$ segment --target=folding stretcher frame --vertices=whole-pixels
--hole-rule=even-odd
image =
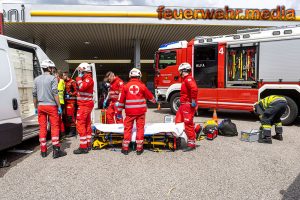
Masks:
[[[162,149],[166,149],[174,151],[180,148],[181,144],[181,138],[186,139],[186,135],[183,131],[183,127],[181,124],[177,125],[170,123],[171,124],[160,123],[155,124],[150,124],[146,125],[145,129],[144,144],[144,148],[149,148],[150,150],[159,151]],[[92,144],[93,149],[101,149],[111,147],[120,147],[122,143],[123,139],[123,124],[95,124],[96,129]],[[135,137],[136,133],[134,128],[132,136],[132,148],[135,149]],[[160,127],[159,130],[155,128]],[[166,128],[161,127],[162,125]],[[181,131],[181,134],[178,133]]]

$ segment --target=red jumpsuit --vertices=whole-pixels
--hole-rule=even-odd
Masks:
[[[66,87],[66,95],[65,102],[66,120],[66,128],[74,129],[76,126],[75,122],[76,116],[75,118],[76,108],[76,102],[77,90],[77,86],[76,81],[72,80],[74,79],[69,78],[65,83]]]
[[[122,114],[122,110],[125,106],[126,117],[124,121],[124,139],[122,145],[123,150],[129,150],[129,143],[131,142],[131,138],[134,121],[136,121],[137,135],[136,137],[137,151],[143,150],[144,135],[145,115],[147,109],[146,98],[154,103],[155,103],[154,97],[145,85],[140,80],[136,78],[132,78],[123,88],[120,98],[118,108],[118,114]]]
[[[123,82],[119,77],[115,77],[115,78],[111,83],[109,93],[110,103],[108,109],[107,107],[106,115],[106,119],[108,124],[112,124],[116,123],[119,124],[123,123],[123,119],[117,119],[117,117],[115,121],[115,117],[117,113],[117,109],[116,105],[115,105],[119,98],[119,94],[120,94],[123,88]]]
[[[51,127],[51,133],[52,145],[55,146],[60,146],[59,141],[59,131],[60,129],[59,124],[59,120],[60,116],[58,114],[58,110],[57,106],[51,105],[39,105],[38,108],[38,120],[40,127],[39,141],[40,141],[41,152],[47,152],[46,138],[47,136],[47,116],[48,116],[50,121]]]
[[[92,136],[91,121],[91,113],[93,109],[94,106],[93,95],[94,82],[91,73],[86,73],[82,78],[77,76],[76,80],[78,88],[77,97],[77,103],[78,107],[76,121],[77,119],[77,123],[76,127],[78,132],[80,136],[80,148],[86,148],[90,146],[91,136]]]
[[[175,122],[178,123],[184,122],[185,127],[185,131],[188,138],[188,144],[186,144],[190,147],[195,147],[196,136],[194,124],[193,120],[196,109],[197,108],[192,108],[191,105],[192,100],[195,100],[197,104],[197,96],[198,90],[197,85],[191,74],[190,74],[182,78],[182,82],[180,94],[180,106],[178,112],[176,113],[176,117]]]

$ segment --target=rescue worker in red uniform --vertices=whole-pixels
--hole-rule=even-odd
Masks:
[[[91,147],[91,138],[92,134],[91,121],[91,113],[93,109],[94,105],[93,96],[94,82],[92,76],[92,72],[90,64],[86,63],[81,63],[78,67],[78,77],[76,78],[77,88],[78,86],[77,97],[77,103],[78,107],[76,119],[77,123],[76,127],[80,137],[80,145],[78,149],[74,150],[73,154],[87,154]]]
[[[136,137],[137,151],[137,155],[141,155],[143,152],[144,133],[145,119],[145,114],[147,110],[146,98],[152,102],[152,103],[156,103],[155,98],[145,85],[144,85],[140,79],[142,75],[139,69],[134,68],[130,71],[129,76],[130,80],[123,88],[119,101],[118,108],[118,113],[117,118],[122,119],[122,109],[125,108],[126,117],[124,121],[124,137],[122,145],[122,152],[124,155],[128,155],[132,132],[134,121],[136,122],[137,133]]]
[[[76,106],[77,86],[76,81],[71,78],[70,77],[68,72],[64,72],[63,74],[63,78],[65,82],[65,117],[66,115],[65,123],[66,121],[65,125],[68,132],[67,137],[71,137],[76,136],[76,123],[75,125],[76,119]]]
[[[182,83],[180,93],[180,106],[178,111],[176,114],[175,122],[178,123],[184,122],[185,130],[188,140],[187,147],[188,148],[183,151],[191,151],[195,149],[196,147],[196,137],[195,128],[193,120],[197,107],[197,102],[196,102],[198,90],[197,85],[191,74],[191,65],[188,63],[183,63],[179,66],[178,70],[182,79]]]
[[[106,120],[107,124],[115,124],[113,123],[121,124],[123,123],[123,119],[121,118],[116,118],[117,113],[117,109],[119,96],[123,88],[123,86],[124,82],[117,76],[113,73],[114,72],[108,71],[105,77],[110,84],[110,87],[107,98],[106,99],[103,104],[103,108],[105,108],[107,106],[107,102],[110,101],[109,105],[106,112]]]
[[[35,108],[35,114],[38,114],[38,121],[40,126],[39,141],[40,141],[41,155],[43,158],[47,156],[47,147],[46,143],[47,129],[47,118],[49,118],[51,127],[51,137],[53,148],[53,158],[63,157],[68,154],[60,149],[59,136],[59,117],[62,113],[62,109],[60,103],[58,95],[58,82],[56,78],[52,75],[55,69],[54,63],[50,60],[44,60],[41,65],[44,73],[36,78],[35,78],[34,82],[33,93],[33,100]]]

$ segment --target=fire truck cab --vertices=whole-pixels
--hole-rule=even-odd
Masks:
[[[284,125],[293,123],[297,117],[300,105],[300,66],[298,58],[300,54],[300,26],[295,26],[291,27],[277,27],[265,29],[249,29],[237,31],[237,34],[229,35],[196,37],[190,42],[184,41],[174,42],[161,45],[155,56],[155,94],[158,101],[163,102],[168,102],[173,113],[176,113],[180,104],[179,99],[180,88],[181,86],[179,74],[177,70],[179,65],[183,62],[187,62],[191,64],[192,68],[192,73],[198,85],[198,97],[197,101],[200,108],[209,108],[239,110],[252,112],[254,104],[260,99],[272,94],[281,95],[286,96],[288,103],[288,108],[282,118]]]

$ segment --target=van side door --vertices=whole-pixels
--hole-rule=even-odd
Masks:
[[[15,71],[12,63],[10,60],[8,52],[8,46],[6,38],[0,36],[0,61],[1,59],[0,66],[0,97],[1,101],[0,108],[0,151],[7,148],[14,146],[22,142],[23,133],[22,122],[20,114],[20,104],[17,83],[15,76]]]

